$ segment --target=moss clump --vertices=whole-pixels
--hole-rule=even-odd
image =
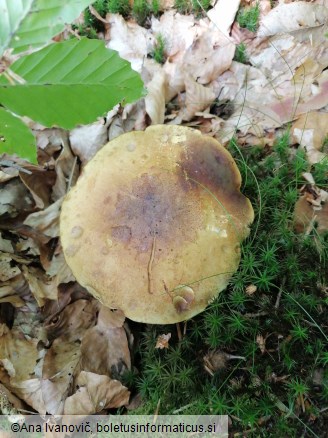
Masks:
[[[260,11],[258,2],[256,5],[250,8],[243,8],[238,12],[237,17],[237,21],[242,28],[246,28],[251,31],[254,32],[257,30]]]

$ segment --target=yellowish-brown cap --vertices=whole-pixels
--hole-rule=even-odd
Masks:
[[[136,321],[157,324],[175,323],[192,317],[205,309],[208,303],[226,286],[233,272],[237,269],[240,258],[240,243],[248,234],[254,215],[250,201],[240,193],[241,176],[232,156],[216,140],[190,128],[167,125],[156,125],[148,128],[143,132],[130,132],[113,140],[103,147],[85,167],[76,185],[67,195],[62,206],[60,226],[61,240],[66,260],[77,280],[105,305],[123,311],[128,318]]]

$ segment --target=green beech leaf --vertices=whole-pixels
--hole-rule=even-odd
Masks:
[[[105,48],[103,41],[83,39],[79,40],[71,40],[52,44],[37,52],[21,58],[11,66],[11,70],[26,83],[11,84],[5,76],[0,76],[0,103],[18,115],[30,117],[48,127],[57,126],[70,129],[79,124],[86,124],[90,123],[120,102],[133,102],[141,96],[143,91],[143,84],[139,74],[132,70],[129,62],[120,58],[117,52]]]
[[[66,24],[71,22],[79,16],[83,9],[93,2],[89,0],[0,0],[0,57],[6,48],[10,47],[15,49],[15,53],[32,48],[39,47],[49,42],[52,37],[64,30]]]
[[[26,125],[20,119],[4,109],[5,108],[0,107],[0,154],[5,153],[12,155],[15,154],[36,164],[36,148],[35,139],[32,133]]]

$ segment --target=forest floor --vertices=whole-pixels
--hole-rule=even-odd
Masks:
[[[236,437],[328,437],[328,36],[328,1],[219,1],[215,4],[206,0],[147,1],[98,0],[56,39],[88,37],[104,40],[106,47],[115,50],[139,72],[148,93],[135,103],[114,107],[103,120],[69,131],[32,125],[38,146],[38,166],[32,165],[17,157],[3,156],[0,177],[0,363],[0,411],[78,414],[109,413],[134,414],[229,415],[229,435]],[[240,265],[227,287],[202,313],[178,325],[151,325],[125,320],[122,312],[106,309],[77,283],[65,261],[59,237],[59,220],[61,204],[69,184],[74,184],[82,168],[106,142],[126,132],[143,129],[152,124],[167,124],[193,127],[221,142],[234,157],[242,177],[241,192],[252,202],[255,218],[249,236],[242,244]]]

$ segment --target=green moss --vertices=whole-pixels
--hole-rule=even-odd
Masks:
[[[204,14],[211,6],[211,1],[209,0],[191,0],[192,2],[192,9],[195,14],[198,15]]]
[[[124,17],[128,17],[128,16],[130,12],[130,7],[129,0],[108,0],[108,12],[114,13],[118,13],[122,15]]]
[[[132,13],[139,25],[144,25],[147,19],[151,12],[151,7],[147,0],[135,0],[133,4]]]
[[[257,29],[258,25],[259,14],[260,12],[258,2],[255,6],[248,8],[243,8],[238,12],[237,17],[237,21],[242,28],[246,28],[254,33]]]
[[[191,13],[192,7],[190,0],[175,0],[174,6],[177,11],[182,14],[187,14]]]
[[[165,52],[165,42],[164,37],[160,34],[159,33],[156,37],[156,41],[153,53],[152,54],[153,59],[160,64],[162,64],[164,63],[166,59]]]
[[[158,16],[160,12],[160,5],[159,0],[152,0],[151,7],[152,13],[156,16]]]
[[[236,48],[234,58],[235,61],[246,64],[248,60],[247,61],[246,47],[244,43],[241,43],[236,46]]]

